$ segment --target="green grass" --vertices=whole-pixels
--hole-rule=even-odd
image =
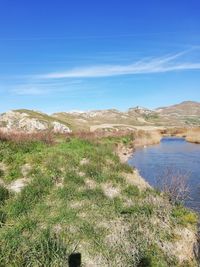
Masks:
[[[151,217],[153,213],[153,206],[148,204],[144,204],[146,205],[138,205],[132,206],[122,210],[121,213],[121,214],[125,215],[129,214],[128,215],[134,214],[139,215],[145,215],[147,217]]]
[[[132,173],[132,169],[127,164],[122,164],[114,151],[116,144],[120,142],[125,145],[129,146],[133,137],[126,137],[106,138],[91,141],[78,138],[60,138],[58,142],[52,145],[48,145],[41,142],[22,142],[0,141],[0,161],[5,167],[1,174],[1,178],[6,185],[22,177],[22,165],[27,164],[31,167],[27,177],[27,184],[19,194],[8,191],[5,187],[0,187],[0,266],[68,266],[68,258],[71,252],[81,252],[83,265],[89,262],[95,263],[99,261],[100,266],[178,266],[176,260],[172,254],[169,259],[167,252],[157,245],[160,241],[165,242],[174,242],[177,227],[188,227],[193,229],[197,221],[195,215],[184,208],[172,205],[156,191],[152,189],[140,190],[135,184],[127,184],[124,175]],[[112,196],[112,190],[117,190],[117,195]],[[167,223],[163,224],[163,218],[167,219]],[[105,186],[109,188],[105,193]]]
[[[28,185],[22,190],[21,194],[18,195],[17,198],[11,199],[8,203],[8,207],[10,216],[17,217],[25,213],[31,212],[30,211],[37,202],[42,201],[42,198],[47,194],[48,194],[52,186],[52,182],[51,179],[43,177],[39,177],[41,178],[36,178]]]
[[[124,193],[129,197],[136,197],[140,196],[140,191],[137,186],[131,185],[129,185],[124,189]]]
[[[177,266],[178,264],[177,260],[174,258],[172,258],[170,259],[165,256],[162,251],[158,246],[154,245],[149,247],[145,250],[144,255],[140,260],[138,266],[139,267],[162,267],[173,266]]]
[[[0,186],[0,206],[4,204],[4,202],[8,199],[10,194],[9,193],[8,188],[7,190],[4,186]]]
[[[1,247],[0,252],[0,258],[1,266],[53,266],[51,267],[58,266],[63,267],[68,265],[68,260],[69,252],[65,242],[60,236],[55,234],[51,234],[51,231],[48,229],[42,231],[37,237],[33,239],[29,239],[23,236],[19,236],[20,232],[14,232],[7,236],[3,236],[10,242],[3,241],[4,246]]]
[[[184,121],[187,126],[187,124],[190,125],[200,125],[200,121],[199,117],[194,118],[188,117],[184,118],[185,121]]]
[[[198,221],[198,217],[196,213],[192,211],[187,209],[181,205],[175,205],[172,211],[172,219],[176,221],[176,223],[180,224],[184,226],[191,225],[196,225]]]

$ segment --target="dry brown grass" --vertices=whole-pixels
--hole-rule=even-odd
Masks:
[[[47,144],[52,144],[54,139],[54,137],[53,133],[49,132],[32,133],[16,132],[13,131],[11,132],[0,131],[0,141],[12,141],[17,143],[35,141],[39,141],[43,142]]]
[[[190,188],[188,183],[188,179],[190,175],[188,171],[188,173],[183,173],[172,168],[166,168],[168,169],[164,170],[163,175],[157,179],[158,189],[168,195],[169,199],[172,203],[181,203],[183,204],[185,200],[189,198],[189,196]]]
[[[118,131],[97,131],[93,132],[87,131],[80,131],[69,133],[68,133],[64,136],[70,137],[74,137],[87,140],[95,140],[100,138],[109,137],[121,137],[129,135],[134,131],[126,130],[120,130]]]
[[[178,127],[174,127],[172,128],[168,128],[164,130],[161,131],[161,134],[167,136],[165,135],[170,136],[178,136],[182,137],[186,135],[185,134],[187,130],[186,128]]]
[[[193,129],[188,129],[187,133],[186,131],[186,135],[185,139],[189,142],[195,143],[199,143],[200,145],[200,128],[191,128]]]
[[[200,143],[200,127],[192,127],[190,128],[173,128],[167,129],[162,131],[161,134],[166,135],[172,136],[183,137],[187,140],[186,141],[194,143]]]
[[[60,137],[63,138],[78,138],[84,140],[90,140],[92,141],[107,137],[122,137],[131,136],[135,147],[158,143],[159,142],[161,138],[161,134],[157,131],[151,131],[137,130],[133,131],[129,130],[119,130],[117,131],[97,131],[93,132],[85,131],[79,131],[70,133],[62,134],[56,134],[51,131],[40,132],[34,133],[28,133],[16,131],[4,132],[6,131],[0,131],[0,140],[3,141],[11,141],[21,143],[19,142],[30,141],[41,141],[48,144],[52,144],[56,139]]]
[[[146,131],[140,130],[136,132],[135,133],[134,147],[140,147],[144,146],[151,145],[159,143],[162,137],[162,136],[159,131]]]

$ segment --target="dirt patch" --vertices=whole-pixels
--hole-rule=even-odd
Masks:
[[[70,203],[70,207],[74,209],[78,209],[82,208],[84,204],[83,201],[77,201]]]
[[[96,182],[88,178],[86,180],[85,178],[85,183],[87,188],[90,189],[95,189],[96,187]]]
[[[28,182],[27,179],[23,178],[19,179],[15,181],[10,184],[9,184],[7,188],[12,191],[18,193],[26,186]]]
[[[126,162],[133,153],[134,149],[133,146],[127,147],[122,144],[119,144],[117,147],[116,152],[119,157],[121,162],[124,163]]]
[[[80,161],[80,165],[84,165],[89,164],[89,159],[85,158],[84,158]]]
[[[4,171],[4,173],[7,169],[6,165],[4,163],[0,162],[0,170]]]
[[[140,190],[144,190],[148,188],[152,188],[151,187],[139,174],[137,170],[133,170],[133,172],[131,173],[124,173],[122,174],[125,179],[127,183],[138,187]]]
[[[21,168],[21,172],[23,176],[23,177],[27,177],[27,176],[30,172],[32,168],[31,169],[31,165],[27,163],[28,164],[24,164]]]
[[[115,187],[110,183],[105,183],[107,184],[102,184],[102,189],[104,193],[107,197],[112,199],[120,195],[121,191],[119,188]]]
[[[180,262],[182,262],[194,259],[195,258],[194,253],[194,245],[196,242],[196,236],[194,232],[189,230],[188,228],[184,228],[182,229],[178,229],[176,230],[177,236],[180,238],[176,241],[172,242],[164,242],[162,243],[162,247],[169,255],[173,255],[178,258]]]
[[[6,186],[3,180],[1,178],[0,181],[0,186]]]
[[[81,171],[79,173],[78,171],[78,175],[81,177],[84,177],[85,175],[85,173]]]

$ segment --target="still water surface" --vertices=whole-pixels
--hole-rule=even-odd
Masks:
[[[200,145],[187,142],[183,138],[166,137],[161,140],[160,144],[146,147],[147,148],[138,149],[131,157],[128,162],[131,166],[135,166],[139,171],[142,177],[143,177],[153,186],[158,186],[158,180],[170,169],[175,172],[179,172],[188,176],[188,182],[190,190],[190,198],[186,201],[185,205],[196,210],[200,212]]]

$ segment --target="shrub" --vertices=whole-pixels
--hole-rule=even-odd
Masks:
[[[178,203],[184,203],[184,202],[189,196],[189,186],[187,181],[188,179],[188,174],[186,173],[182,173],[173,169],[167,168],[163,173],[163,175],[159,178],[157,180],[157,187],[162,191],[168,195],[170,201],[175,204]]]

